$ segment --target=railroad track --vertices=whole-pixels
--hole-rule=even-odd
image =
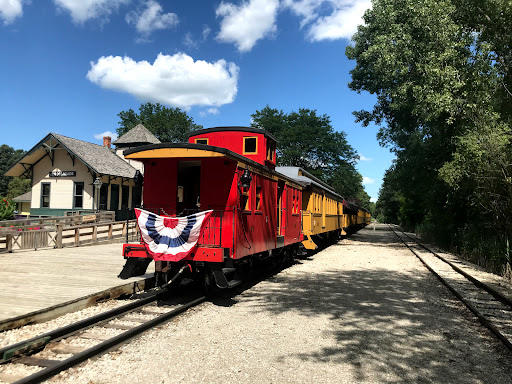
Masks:
[[[156,305],[157,294],[153,294],[148,297],[132,301],[128,304],[85,319],[73,324],[54,330],[33,338],[0,349],[0,362],[4,366],[10,364],[16,365],[15,371],[27,372],[13,375],[5,374],[0,374],[0,380],[5,382],[18,384],[39,383],[92,357],[97,356],[109,351],[144,332],[161,324],[184,312],[188,309],[205,301],[206,297],[200,297],[174,307],[160,307]],[[63,359],[54,358],[60,355],[72,356]]]
[[[460,301],[472,312],[477,316],[481,323],[491,330],[503,343],[508,349],[512,350],[512,300],[492,287],[471,275],[456,265],[456,261],[451,261],[435,252],[415,238],[408,235],[396,226],[388,225],[395,234],[416,256],[447,288],[451,290]]]

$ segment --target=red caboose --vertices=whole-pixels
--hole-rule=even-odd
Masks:
[[[159,215],[179,217],[206,210],[213,210],[202,235],[188,256],[178,262],[168,261],[157,261],[155,267],[157,284],[163,283],[186,263],[194,273],[204,273],[206,283],[215,281],[217,286],[223,288],[234,285],[238,281],[234,273],[239,270],[242,263],[288,250],[290,245],[297,245],[302,241],[300,208],[302,187],[298,182],[275,171],[276,157],[276,141],[271,134],[261,129],[242,127],[217,127],[194,132],[190,135],[189,142],[177,144],[167,143],[148,145],[125,151],[125,158],[142,161],[144,166],[143,208]],[[119,277],[124,278],[142,274],[152,257],[147,253],[144,245],[125,244],[124,255],[130,259]]]

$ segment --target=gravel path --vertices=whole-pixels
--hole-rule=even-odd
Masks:
[[[203,304],[176,320],[164,325],[115,351],[66,372],[49,381],[56,383],[254,383],[512,383],[511,355],[422,265],[385,226],[370,227],[334,245],[229,299]]]

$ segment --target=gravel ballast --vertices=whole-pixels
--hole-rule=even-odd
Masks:
[[[370,226],[305,260],[300,260],[293,266],[231,298],[205,303],[189,311],[184,315],[144,335],[115,351],[71,369],[49,381],[53,383],[271,383],[428,383],[512,383],[511,354],[440,284],[386,226],[379,226]]]

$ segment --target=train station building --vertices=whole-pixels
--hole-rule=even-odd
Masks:
[[[27,175],[31,178],[32,186],[30,196],[30,215],[58,216],[87,211],[108,210],[116,212],[116,219],[124,219],[128,208],[141,205],[143,166],[140,162],[124,159],[123,150],[143,145],[161,143],[158,139],[140,123],[114,142],[108,136],[103,138],[103,146],[68,137],[55,133],[50,133],[25,154],[25,156],[9,169],[4,175],[15,176]],[[26,207],[27,197],[23,194]],[[29,208],[23,208],[26,213]]]

